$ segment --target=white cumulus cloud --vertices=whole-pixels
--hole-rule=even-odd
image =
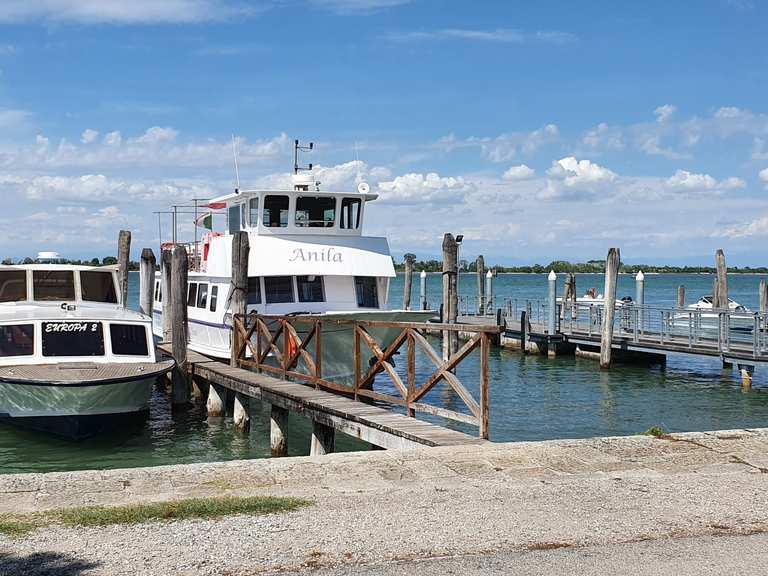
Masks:
[[[666,186],[672,190],[691,191],[712,191],[716,190],[721,191],[744,188],[746,184],[742,179],[735,177],[730,177],[720,181],[707,174],[694,173],[684,170],[678,169],[673,176],[669,177],[666,181]]]
[[[666,122],[676,111],[676,107],[673,105],[668,104],[657,107],[654,111],[654,115],[656,116],[657,122],[662,123]]]
[[[503,177],[504,180],[524,180],[533,177],[536,171],[524,164],[520,164],[522,165],[513,166],[504,172]]]
[[[546,172],[551,178],[562,180],[565,185],[571,187],[575,187],[582,186],[586,184],[600,184],[614,181],[617,177],[615,173],[610,170],[590,161],[586,159],[578,160],[572,156],[563,158],[553,163],[552,167]]]
[[[442,177],[435,173],[410,173],[397,177],[393,180],[380,182],[378,187],[382,200],[393,203],[425,203],[439,200],[443,202],[458,202],[469,192],[473,189],[471,185],[465,181],[463,177]]]
[[[84,144],[89,144],[96,141],[99,135],[98,131],[89,128],[83,131],[81,135],[81,142]]]

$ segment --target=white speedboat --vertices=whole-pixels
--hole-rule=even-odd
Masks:
[[[721,325],[721,310],[713,311],[713,295],[702,296],[696,303],[687,306],[685,310],[674,314],[671,321],[675,328],[694,329],[706,332],[717,332],[726,328],[726,324]],[[728,330],[739,332],[752,332],[754,328],[753,314],[750,309],[729,298],[728,305]]]
[[[0,419],[25,426],[76,438],[92,434],[107,426],[116,427],[119,420],[146,413],[153,383],[157,376],[172,369],[174,361],[156,360],[150,317],[126,309],[120,304],[116,268],[75,266],[50,263],[0,267]]]
[[[212,210],[223,210],[228,219],[224,233],[208,232],[198,246],[187,248],[196,267],[189,272],[188,300],[189,348],[213,358],[226,359],[230,357],[231,327],[232,323],[230,307],[232,234],[243,230],[249,234],[249,247],[247,311],[267,315],[318,315],[332,319],[400,321],[425,321],[435,316],[434,311],[389,310],[387,306],[389,283],[395,272],[386,238],[362,235],[363,223],[368,203],[378,198],[363,183],[356,192],[323,192],[311,173],[301,173],[296,169],[291,190],[240,190],[211,200],[206,206]],[[349,325],[323,325],[323,379],[345,378],[353,373],[352,352],[352,331]],[[161,274],[157,274],[153,310],[155,335],[163,336]],[[398,329],[372,329],[383,349],[397,336]],[[311,327],[297,322],[296,328],[300,335]]]

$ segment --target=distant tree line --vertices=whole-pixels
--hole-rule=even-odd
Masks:
[[[108,256],[101,259],[95,257],[89,260],[85,259],[58,259],[56,263],[97,267],[100,266],[109,266],[118,264],[117,258],[113,256]],[[7,258],[1,261],[3,265],[33,264],[37,261],[30,257],[26,257],[22,259]],[[139,263],[134,261],[129,261],[129,270],[139,270]]]
[[[603,273],[605,269],[605,260],[590,260],[584,263],[573,263],[566,261],[553,261],[546,265],[539,264],[519,266],[486,265],[486,269],[490,269],[502,273],[546,273],[552,270],[559,273]],[[620,273],[634,274],[641,270],[645,273],[705,274],[717,272],[714,267],[706,266],[660,266],[645,264],[622,264],[620,266]],[[411,255],[414,259],[414,271],[442,272],[442,261],[436,260],[415,260],[415,256]],[[728,267],[728,273],[736,273],[768,274],[768,267],[748,267]],[[459,263],[459,272],[476,272],[476,261],[469,261],[462,259]],[[403,261],[398,263],[393,260],[397,271],[404,271],[404,260],[410,254],[406,254]]]

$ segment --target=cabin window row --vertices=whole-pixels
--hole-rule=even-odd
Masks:
[[[218,301],[219,286],[205,283],[192,282],[188,284],[187,307],[195,307],[203,309],[207,308],[212,312],[216,312]],[[160,281],[155,281],[154,299],[158,302],[162,302],[163,295],[162,292],[162,286]]]
[[[266,304],[291,303],[298,301],[303,303],[318,302],[325,302],[325,290],[322,276],[268,276],[263,278],[264,288],[264,300]],[[248,277],[248,295],[247,304],[252,305],[262,304],[262,296],[261,277]],[[294,277],[295,279],[295,291],[294,288]]]
[[[361,221],[362,198],[344,197],[340,199],[334,196],[305,195],[296,197],[293,222],[294,227],[311,227],[331,228],[337,226],[341,229],[359,229]],[[263,208],[261,212],[261,222],[264,227],[273,228],[284,228],[289,226],[290,217],[290,197],[286,195],[265,195],[263,201]],[[230,205],[228,211],[228,229],[232,234],[248,227],[253,228],[257,227],[259,222],[259,198],[252,198],[246,203]]]
[[[117,304],[118,300],[113,274],[107,271],[99,271],[31,270],[32,290],[32,299],[36,301],[74,301],[77,297],[77,289],[76,276],[79,280],[79,289],[81,300],[86,301]],[[0,270],[0,302],[11,302],[27,300],[29,280],[27,270]]]
[[[88,322],[66,321],[64,322],[41,322],[42,356],[47,357],[88,357],[105,355],[104,334],[102,322]],[[148,356],[149,351],[145,325],[129,324],[109,324],[111,354],[123,356]],[[34,355],[35,334],[34,324],[0,325],[0,357],[29,356]]]

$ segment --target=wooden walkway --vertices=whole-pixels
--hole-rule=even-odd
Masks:
[[[488,443],[485,440],[397,413],[385,408],[357,401],[341,395],[316,389],[308,385],[282,380],[240,368],[235,368],[192,351],[187,350],[187,368],[193,378],[199,378],[228,389],[304,416],[349,435],[386,449],[413,449],[428,446],[443,446]],[[159,348],[170,355],[170,345],[160,343]]]

